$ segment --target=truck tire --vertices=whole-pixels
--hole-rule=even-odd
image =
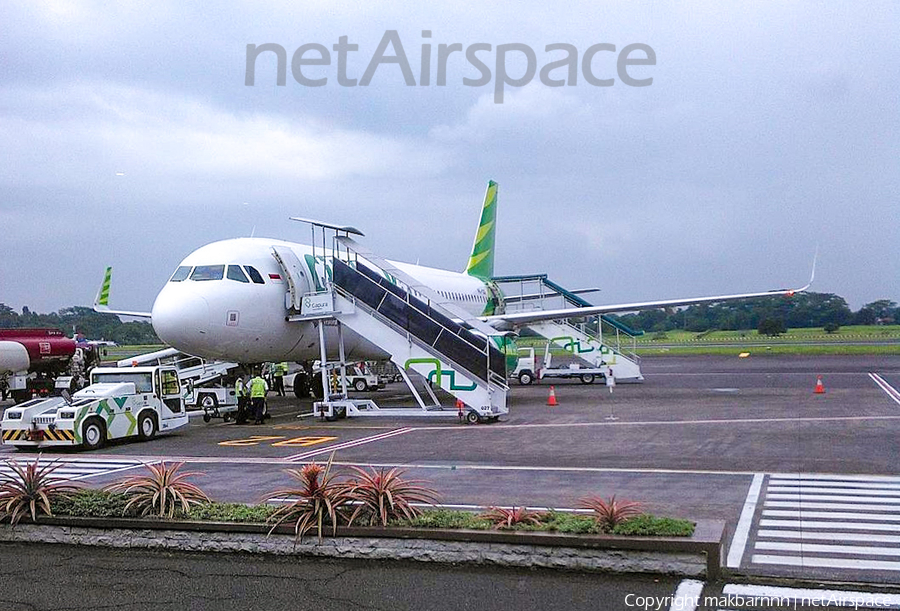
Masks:
[[[582,374],[580,377],[582,383],[585,384],[591,384],[594,382],[595,378],[594,374]]]
[[[358,379],[354,381],[353,386],[355,390],[359,392],[363,392],[367,390],[368,386],[364,379]]]
[[[533,383],[534,379],[532,372],[526,370],[521,372],[518,377],[519,383],[522,385],[529,385]]]
[[[144,411],[138,416],[138,435],[141,440],[149,440],[155,438],[157,431],[157,425],[155,416],[152,412]]]
[[[95,450],[101,448],[105,444],[106,438],[106,427],[102,420],[98,418],[89,418],[82,426],[82,442],[85,449],[90,450]]]
[[[206,393],[202,393],[199,398],[199,405],[205,410],[216,410],[218,407],[218,400],[216,394]]]
[[[469,411],[466,415],[466,422],[470,424],[478,424],[481,420],[481,419],[478,413],[474,411]]]

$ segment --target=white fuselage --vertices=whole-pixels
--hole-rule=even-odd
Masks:
[[[156,298],[152,311],[152,325],[161,340],[180,351],[200,357],[247,363],[312,360],[320,358],[319,333],[314,322],[289,322],[285,295],[289,290],[284,271],[271,253],[273,245],[290,249],[303,264],[301,293],[314,292],[322,289],[322,279],[330,275],[330,255],[306,245],[267,238],[240,238],[216,242],[202,247],[187,256]],[[473,315],[482,314],[491,295],[484,281],[466,274],[407,264],[390,262],[399,269]],[[343,336],[347,360],[362,360],[389,356],[361,337],[344,328]],[[337,355],[337,331],[335,326],[325,326],[329,359]]]

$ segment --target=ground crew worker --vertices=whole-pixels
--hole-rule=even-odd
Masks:
[[[262,424],[263,420],[263,414],[266,395],[269,389],[268,385],[265,380],[261,375],[257,374],[254,378],[251,379],[249,384],[250,388],[250,397],[254,414],[255,424]]]
[[[244,424],[247,419],[247,410],[249,398],[249,393],[242,377],[238,375],[235,382],[235,393],[237,400],[237,406],[238,406],[236,418],[235,420],[236,424]]]
[[[284,376],[287,374],[288,366],[287,362],[280,362],[274,365],[274,389],[279,396],[285,396],[284,383]]]

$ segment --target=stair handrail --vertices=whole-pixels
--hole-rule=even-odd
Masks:
[[[426,351],[439,353],[440,357],[456,368],[469,374],[490,387],[492,383],[500,387],[504,390],[509,390],[505,382],[501,385],[491,379],[491,375],[503,380],[488,367],[487,375],[483,376],[458,362],[446,354],[438,351],[435,347],[396,323],[368,304],[358,299],[351,293],[333,282],[333,290],[353,302],[355,307],[360,307],[376,318],[382,323],[407,336],[408,340],[414,342]],[[489,359],[489,339],[486,338],[485,350],[482,351],[480,347],[472,344],[465,338],[457,335],[473,348],[477,350]],[[447,331],[451,332],[438,321],[433,319],[410,303],[405,302],[411,307],[437,324],[441,325],[441,332]],[[386,294],[379,304],[383,304]]]

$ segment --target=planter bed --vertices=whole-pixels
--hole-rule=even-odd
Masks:
[[[115,518],[39,517],[37,522],[0,527],[0,541],[30,542],[212,552],[241,552],[285,555],[385,559],[556,568],[589,571],[654,573],[715,579],[720,576],[723,545],[724,521],[698,520],[692,537],[654,537],[599,535],[574,535],[548,532],[445,530],[415,528],[339,527],[334,537],[329,528],[321,541],[312,533],[298,543],[291,527],[282,525],[267,537],[269,526],[258,524]]]

